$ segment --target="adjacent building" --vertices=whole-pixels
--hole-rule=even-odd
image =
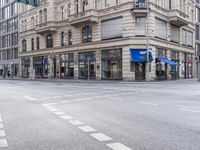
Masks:
[[[145,80],[149,76],[151,80],[161,80],[185,78],[194,78],[196,67],[193,59],[195,55],[195,3],[191,0],[181,0],[177,1],[167,0],[149,0],[148,4],[146,0],[64,0],[42,0],[40,6],[29,10],[19,15],[19,22],[20,26],[19,37],[20,77],[25,78],[35,77],[40,78],[86,79],[107,80]],[[147,67],[147,60],[150,60],[150,68]],[[149,51],[147,56],[147,43],[149,46]],[[149,11],[146,9],[149,5]]]
[[[14,1],[16,0],[0,0],[0,78],[9,78],[18,77],[19,75],[19,69],[18,50],[18,10],[17,3]]]

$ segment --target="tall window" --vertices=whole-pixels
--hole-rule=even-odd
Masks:
[[[61,8],[61,20],[64,20],[65,14],[65,7],[63,5]]]
[[[43,20],[42,22],[43,15],[42,14],[42,10],[40,10],[39,13],[39,24],[42,24]]]
[[[79,0],[75,0],[75,8],[77,14],[79,11]]]
[[[117,38],[122,38],[123,36],[123,18],[121,17],[117,17],[119,18],[114,18],[107,20],[103,20],[101,23],[101,35],[102,40],[112,39]]]
[[[68,45],[72,45],[72,31],[68,31]]]
[[[88,26],[85,26],[82,30],[82,42],[85,43],[93,41],[92,40],[92,28],[89,24]]]
[[[39,37],[37,37],[36,41],[37,39],[37,48],[39,51],[40,47],[40,44]]]
[[[61,32],[61,46],[64,46],[65,40],[65,33],[63,32]]]
[[[47,9],[44,9],[44,23],[48,22],[47,21]]]
[[[155,21],[156,22],[155,25],[155,29],[156,37],[162,38],[163,39],[167,39],[167,22],[163,20],[156,18]]]
[[[69,16],[71,13],[71,3],[70,3],[66,6],[68,7],[67,10],[67,15]]]
[[[32,38],[31,41],[31,49],[34,50],[34,38]]]
[[[26,40],[23,40],[22,43],[22,52],[26,52],[27,50]]]
[[[35,26],[35,22],[34,17],[31,17],[31,28],[32,30]]]
[[[180,31],[179,27],[176,26],[171,24],[170,29],[171,27],[170,32],[171,32],[170,35],[171,41],[179,43],[180,32],[179,29]]]
[[[146,24],[145,26],[146,22],[146,18],[144,17],[136,17],[135,30],[136,37],[137,36],[145,36],[146,32]]]
[[[52,48],[53,46],[53,38],[52,34],[49,34],[47,37],[47,48]]]

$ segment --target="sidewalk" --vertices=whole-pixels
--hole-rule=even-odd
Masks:
[[[34,80],[26,78],[22,78],[8,79],[4,79],[0,78],[0,80],[4,80],[7,81],[5,80],[22,81],[39,82],[39,81],[44,82],[54,82],[75,83],[110,83],[108,84],[112,83],[117,84],[115,83],[124,84],[132,84],[130,83],[139,84],[146,84],[150,83],[152,84],[161,83],[165,84],[170,83],[168,84],[173,83],[198,83],[198,79],[197,78],[189,79],[170,80],[160,81],[152,81],[148,82],[144,81],[133,81],[117,80],[92,80],[91,78],[91,80],[71,79],[34,79]]]

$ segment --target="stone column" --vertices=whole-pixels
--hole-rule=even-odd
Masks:
[[[54,75],[53,72],[54,74],[54,70],[53,57],[55,56],[51,55],[48,55],[48,78],[52,79],[53,77],[54,79]]]
[[[78,79],[79,78],[79,74],[78,63],[78,58],[79,60],[78,56],[78,52],[74,52],[74,79]]]
[[[29,73],[29,77],[31,80],[34,74],[35,76],[35,71],[33,65],[33,57],[30,57],[30,64]]]
[[[101,50],[100,52],[99,50],[95,52],[96,62],[96,78],[97,80],[101,80]]]

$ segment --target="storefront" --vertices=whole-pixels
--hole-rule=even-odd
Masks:
[[[175,79],[179,79],[179,65],[171,65],[170,73],[172,78]],[[170,55],[171,61],[175,62],[176,64],[180,64],[179,53],[180,52],[174,51],[170,51]]]
[[[30,59],[28,58],[22,58],[21,61],[21,68],[22,74],[22,78],[29,78],[30,70]]]
[[[135,71],[135,80],[140,81],[145,80],[146,73],[145,69],[146,70],[147,55],[147,50],[145,49],[132,49],[131,52],[132,61],[132,65],[134,65]],[[153,53],[149,52],[149,60],[151,63],[153,59],[152,54]]]
[[[96,63],[95,52],[91,51],[92,52],[83,52],[79,53],[79,79],[88,79],[88,75],[89,77],[89,79],[95,79],[96,77]]]
[[[184,70],[186,71],[184,73],[185,79],[189,78],[193,78],[193,61],[192,54],[187,53],[186,52],[184,58],[185,56]]]
[[[122,50],[120,49],[116,49],[112,50],[103,50],[101,53],[102,59],[101,57],[102,63],[102,79],[106,79],[121,80],[122,78]]]
[[[41,56],[39,57],[34,57],[33,60],[33,65],[34,73],[37,79],[38,78],[48,78],[48,65],[49,67],[48,61],[48,57],[46,56]]]
[[[60,78],[69,79],[73,79],[74,77],[74,54],[72,53],[68,53],[70,54],[61,54],[60,57]]]
[[[167,51],[164,49],[157,49],[156,54],[156,62],[155,60],[156,64],[156,80],[167,80],[168,69],[167,68],[167,63],[165,63],[161,61],[157,60],[160,58],[167,58]]]

